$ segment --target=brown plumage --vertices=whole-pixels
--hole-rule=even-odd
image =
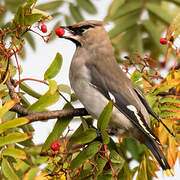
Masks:
[[[113,129],[116,134],[121,136],[134,138],[145,144],[151,151],[164,171],[171,173],[171,169],[164,155],[159,147],[160,143],[158,139],[151,130],[149,114],[155,117],[158,121],[162,122],[149,106],[144,97],[137,87],[135,87],[119,66],[115,59],[112,45],[107,32],[104,28],[104,22],[91,20],[83,22],[70,26],[63,27],[72,34],[69,36],[63,36],[63,38],[70,40],[76,44],[76,50],[71,63],[69,76],[71,85],[75,93],[81,102],[92,116],[97,119],[107,103],[108,103],[110,99],[114,98],[114,106],[110,122],[109,127]],[[164,125],[169,132],[173,135],[171,131]]]

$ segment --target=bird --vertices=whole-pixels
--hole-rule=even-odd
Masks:
[[[105,106],[107,105],[109,101],[113,99],[114,105],[109,124],[109,128],[112,129],[113,133],[122,137],[130,137],[135,139],[146,145],[167,175],[174,174],[165,156],[160,148],[161,144],[157,136],[152,131],[150,123],[150,114],[161,123],[168,131],[172,135],[174,135],[155,113],[149,105],[141,91],[136,87],[122,70],[120,66],[117,62],[114,55],[114,50],[107,32],[104,27],[106,22],[94,20],[89,20],[68,26],[60,26],[67,31],[61,38],[63,38],[71,41],[77,46],[71,62],[69,73],[70,84],[76,95],[87,111],[93,118],[98,119]]]

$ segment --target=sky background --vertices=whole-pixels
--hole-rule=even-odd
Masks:
[[[75,50],[75,45],[71,42],[67,40],[57,38],[53,41],[49,43],[44,43],[42,39],[39,36],[35,35],[34,36],[36,44],[36,51],[34,51],[26,44],[26,56],[25,60],[20,60],[19,62],[22,67],[23,71],[21,78],[32,78],[39,79],[43,80],[44,76],[44,73],[53,60],[58,51],[63,57],[63,64],[60,72],[55,79],[58,84],[65,84],[69,85],[68,73],[71,60]],[[46,122],[39,122],[33,123],[35,130],[34,142],[37,144],[40,144],[44,142],[51,131],[56,120],[50,120]],[[106,14],[109,4],[113,1],[109,0],[96,0],[96,5],[98,9],[98,13],[95,17],[87,14],[83,14],[87,21],[91,19],[99,20],[103,20]],[[175,177],[166,177],[162,170],[157,173],[159,180],[176,180],[180,179],[180,171],[179,162],[177,162],[175,168]],[[25,81],[26,83],[43,95],[48,89],[46,85],[36,82]],[[60,102],[62,103],[51,106],[50,109],[62,109],[63,101]],[[52,30],[53,26],[57,20],[57,19],[53,22],[47,23],[48,28],[49,32]],[[70,124],[71,129],[76,129],[80,123],[74,122]],[[36,100],[28,97],[32,103]],[[40,0],[37,2],[47,2],[44,0]],[[109,29],[110,25],[107,25],[105,29]],[[64,7],[63,11],[67,11],[66,7]]]

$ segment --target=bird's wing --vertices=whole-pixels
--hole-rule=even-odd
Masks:
[[[140,90],[135,87],[134,90],[141,101],[142,103],[145,107],[149,114],[150,114],[164,126],[171,135],[175,137],[175,135],[171,131],[161,120],[152,109],[149,105],[144,97],[141,93]]]
[[[112,86],[109,88],[105,79],[100,73],[97,69],[97,67],[90,66],[92,67],[89,67],[91,74],[91,85],[103,94],[106,98],[110,100],[110,99],[114,98],[114,104],[117,109],[129,119],[132,123],[139,131],[145,135],[147,135],[151,138],[154,139],[160,146],[160,142],[159,140],[154,134],[146,122],[142,112],[141,111],[139,107],[137,107],[137,105],[135,98],[132,94],[132,92],[127,92],[130,90],[125,88],[124,91],[118,91]],[[140,101],[142,100],[138,98],[138,96],[137,95],[138,100]],[[135,91],[134,94],[136,97]]]

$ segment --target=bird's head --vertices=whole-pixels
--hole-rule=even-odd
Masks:
[[[68,34],[67,36],[65,32],[65,35],[61,36],[61,38],[64,38],[69,40],[76,44],[76,46],[80,46],[85,45],[88,41],[89,45],[91,43],[93,43],[94,39],[98,42],[102,41],[104,37],[104,34],[107,34],[103,26],[105,24],[103,21],[89,20],[90,21],[86,21],[75,24],[71,26],[61,26],[61,28],[64,28],[67,32],[68,30]]]

